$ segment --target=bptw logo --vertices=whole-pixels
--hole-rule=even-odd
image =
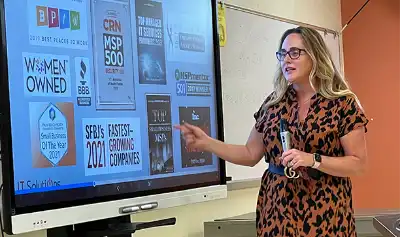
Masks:
[[[43,6],[36,6],[36,14],[37,26],[46,26],[50,28],[70,29],[73,30],[80,30],[80,13],[77,11],[62,9]]]

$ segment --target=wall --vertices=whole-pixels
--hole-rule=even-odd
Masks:
[[[303,0],[299,1],[293,0],[244,0],[225,0],[225,2],[246,8],[285,18],[294,20],[338,31],[341,29],[340,18],[341,20],[340,11],[340,0]]]
[[[137,232],[134,237],[152,237],[156,236],[169,237],[203,237],[203,222],[214,219],[238,215],[254,211],[257,197],[258,189],[243,190],[229,192],[229,198],[226,200],[221,200],[159,211],[144,213],[131,217],[137,221],[141,221],[172,217],[177,217],[177,224],[173,227],[158,228],[153,230]],[[274,15],[323,27],[338,30],[341,28],[340,19],[340,0],[280,0],[231,0],[226,2]],[[42,231],[17,236],[20,237],[44,237],[46,233]]]
[[[399,124],[400,92],[400,72],[399,68],[400,62],[400,5],[399,0],[378,0],[369,2],[364,9],[349,25],[343,32],[343,38],[344,64],[346,76],[362,103],[368,117],[372,118],[367,136],[369,160],[369,169],[365,176],[354,179],[354,196],[356,208],[400,208],[400,128]],[[364,4],[365,0],[342,0],[341,9],[342,21],[344,25],[358,9]]]

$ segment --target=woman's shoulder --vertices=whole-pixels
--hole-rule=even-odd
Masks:
[[[276,97],[277,96],[275,92],[276,91],[273,91],[266,96],[264,100],[261,104],[258,111],[263,112],[269,111],[272,110],[277,107],[279,103],[271,103]]]
[[[265,99],[264,100],[262,104],[263,105],[268,105],[271,100],[275,98],[276,94],[274,90],[273,92],[269,93]]]
[[[351,93],[343,95],[330,99],[324,98],[323,100],[328,105],[324,105],[324,103],[320,103],[320,105],[329,110],[333,109],[338,108],[338,109],[334,111],[341,112],[342,112],[348,109],[354,109],[358,110],[360,109],[362,110],[361,104],[358,98],[355,94],[349,94]]]
[[[278,104],[270,105],[271,99],[272,101],[275,97],[273,96],[276,96],[275,92],[271,92],[264,100],[261,104],[257,111],[253,114],[253,116],[256,121],[256,125],[255,126],[257,130],[257,131],[261,132],[263,129],[263,125],[266,121],[268,116],[269,117],[271,113],[271,111],[272,111],[276,109],[277,105]]]
[[[358,127],[362,126],[366,127],[369,121],[358,97],[354,94],[349,94],[338,97],[335,101],[338,108],[336,110],[338,114],[340,130],[340,137],[344,135]]]
[[[340,111],[345,112],[349,110],[353,111],[357,111],[364,112],[360,101],[356,95],[354,94],[348,94],[341,96],[336,99],[337,103],[340,108]]]

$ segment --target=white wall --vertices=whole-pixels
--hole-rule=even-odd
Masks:
[[[225,2],[240,6],[249,9],[280,17],[302,22],[334,30],[341,30],[341,15],[340,0],[301,0],[299,1],[293,0],[227,0]]]
[[[133,220],[142,221],[173,217],[177,217],[177,224],[173,226],[138,232],[133,236],[138,237],[152,237],[156,236],[171,237],[203,237],[203,222],[215,219],[233,216],[251,212],[255,210],[256,201],[258,189],[242,190],[229,192],[229,198],[226,200],[221,200],[164,210],[138,214],[132,217]],[[225,2],[240,6],[269,14],[335,30],[341,30],[340,0],[229,0]],[[18,237],[46,237],[45,232],[41,231],[40,232],[18,235]],[[226,39],[229,40],[229,34]]]

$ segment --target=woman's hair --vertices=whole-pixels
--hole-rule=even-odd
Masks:
[[[282,36],[280,41],[278,50],[281,50],[282,45],[287,36],[293,33],[301,34],[306,51],[310,57],[313,65],[309,78],[310,83],[314,90],[325,98],[331,99],[335,99],[339,97],[349,95],[354,96],[357,101],[359,100],[350,89],[349,85],[337,69],[333,62],[332,57],[320,33],[313,29],[305,27],[298,27],[287,30]],[[274,92],[272,98],[268,101],[267,106],[273,105],[279,102],[285,94],[290,83],[284,78],[280,65],[274,79]]]

